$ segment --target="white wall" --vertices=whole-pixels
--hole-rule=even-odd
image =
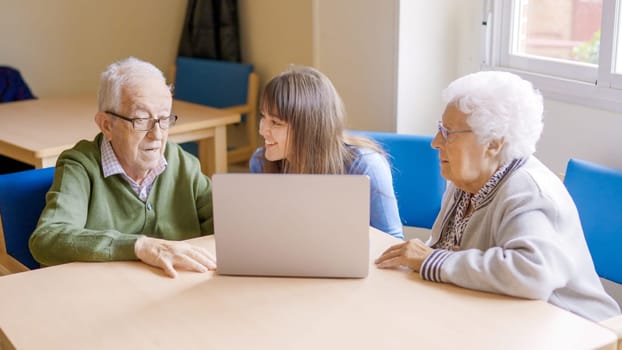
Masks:
[[[622,115],[615,113],[561,102],[545,98],[544,129],[542,137],[538,145],[536,155],[553,170],[558,173],[565,172],[566,164],[569,158],[579,158],[622,169]]]
[[[465,44],[469,42],[462,37],[462,25],[465,11],[472,5],[471,1],[439,0],[435,1],[400,1],[399,61],[397,131],[401,133],[430,134],[436,132],[436,122],[440,117],[445,107],[440,98],[440,93],[447,84],[458,76],[459,57],[464,51]]]
[[[99,74],[112,62],[132,55],[151,62],[166,72],[173,63],[176,55],[186,7],[186,0],[153,1],[149,0],[113,0],[99,1],[65,0],[44,1],[34,0],[0,1],[0,64],[13,66],[19,69],[35,95],[41,97],[46,96],[79,93],[94,93],[97,89]]]
[[[352,129],[396,131],[396,125],[398,28],[398,0],[317,0],[316,33],[316,66],[330,77],[344,101],[348,114],[348,127]]]

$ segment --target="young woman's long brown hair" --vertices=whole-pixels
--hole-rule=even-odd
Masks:
[[[286,148],[291,145],[287,160],[269,161],[264,158],[263,172],[272,173],[331,174],[346,174],[349,166],[355,157],[354,150],[347,145],[369,148],[383,154],[377,144],[366,138],[344,134],[344,129],[346,113],[343,103],[332,83],[324,74],[311,67],[293,67],[269,81],[262,94],[259,107],[261,113],[267,113],[288,123],[289,131]]]

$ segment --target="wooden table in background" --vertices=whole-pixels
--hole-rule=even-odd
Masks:
[[[0,104],[0,154],[32,165],[37,168],[54,166],[57,158],[63,150],[69,149],[82,139],[92,140],[99,131],[94,119],[97,108],[96,98],[92,96],[69,96],[67,97],[53,97]],[[173,104],[173,113],[179,116],[177,124],[169,130],[169,140],[178,143],[193,141],[199,141],[199,155],[203,172],[211,176],[214,172],[227,172],[227,152],[226,125],[240,122],[240,114],[191,103],[175,100]]]
[[[542,301],[525,300],[468,290],[448,285],[424,281],[416,274],[401,270],[380,270],[373,266],[373,259],[398,239],[370,228],[370,273],[366,279],[336,279],[221,276],[214,272],[203,273],[181,272],[175,280],[165,277],[161,271],[138,262],[74,263],[0,277],[0,349],[200,349],[482,349],[615,349],[617,339],[614,333],[594,323]],[[214,239],[210,236],[188,241],[214,251]]]

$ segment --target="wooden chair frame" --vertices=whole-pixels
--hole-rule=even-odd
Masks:
[[[247,142],[245,146],[228,151],[228,163],[237,163],[249,160],[253,153],[257,147],[258,132],[257,121],[257,109],[259,82],[258,75],[253,72],[249,75],[247,95],[247,103],[243,105],[229,107],[223,109],[230,111],[246,115],[245,128],[245,134]]]
[[[0,218],[0,276],[2,276],[14,273],[29,271],[30,269],[22,264],[17,260],[8,254],[6,247],[6,244],[3,231],[1,217]]]

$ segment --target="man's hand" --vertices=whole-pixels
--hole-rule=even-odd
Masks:
[[[203,272],[216,269],[216,258],[208,251],[201,247],[194,246],[182,241],[171,241],[143,236],[136,241],[135,248],[136,255],[140,260],[149,265],[162,268],[167,275],[173,278],[177,276],[176,268],[199,272]]]

